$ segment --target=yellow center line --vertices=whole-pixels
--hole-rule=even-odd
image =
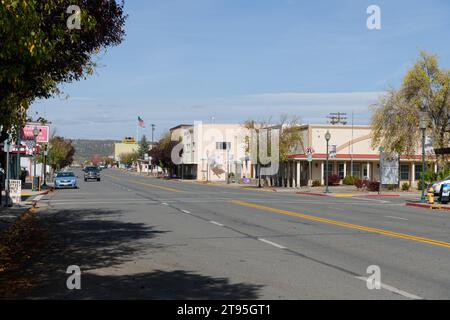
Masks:
[[[131,181],[130,182],[132,183],[142,185],[151,188],[155,188],[167,191],[180,193],[185,191],[178,189],[167,187],[146,183]],[[113,176],[105,174],[104,175],[111,178],[115,180],[121,180],[120,178]]]
[[[378,234],[405,239],[409,240],[443,247],[450,248],[450,243],[446,242],[422,237],[411,235],[394,232],[386,230],[362,226],[348,223],[340,221],[322,218],[314,216],[273,208],[255,204],[237,200],[233,200],[232,203],[238,205],[249,207],[280,214],[292,216],[308,220],[315,221],[347,228],[359,230],[368,232]]]

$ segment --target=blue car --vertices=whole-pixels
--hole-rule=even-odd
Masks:
[[[77,178],[73,172],[58,172],[54,180],[54,185],[55,189],[66,188],[70,188],[77,189]]]

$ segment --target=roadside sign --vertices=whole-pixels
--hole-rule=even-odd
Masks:
[[[25,125],[25,126],[21,131],[21,140],[26,141],[34,141],[34,130],[36,127],[39,131],[39,133],[36,139],[37,143],[48,143],[49,141],[49,130],[50,132],[49,126],[38,124],[33,123],[29,123]]]
[[[313,160],[312,154],[308,154],[307,157],[308,162],[312,162]]]
[[[311,147],[307,147],[305,150],[306,155],[313,155],[315,152],[313,148]]]
[[[21,200],[21,193],[22,189],[21,180],[9,180],[9,194],[11,201],[12,204],[20,204]]]

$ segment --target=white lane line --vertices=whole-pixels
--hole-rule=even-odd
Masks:
[[[409,219],[399,217],[395,216],[386,216],[384,217],[395,219],[409,221]]]
[[[168,203],[160,203],[163,205],[168,206]]]
[[[188,214],[192,213],[186,210],[180,210],[183,212],[187,214]]]
[[[423,300],[423,298],[405,291],[401,290],[389,285],[382,283],[381,284],[381,288],[382,288],[391,292],[394,293],[398,294],[405,297],[409,299],[418,300]],[[364,277],[354,277],[356,278],[364,281],[367,283],[368,278]]]
[[[280,249],[287,249],[287,248],[283,246],[273,242],[267,240],[262,238],[258,238],[258,240],[267,244],[271,245]]]
[[[215,225],[223,227],[224,225],[220,223],[213,221],[211,221],[209,222]]]

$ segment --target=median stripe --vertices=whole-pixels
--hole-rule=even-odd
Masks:
[[[155,188],[167,191],[180,193],[185,191],[178,189],[167,187],[146,183],[138,182],[134,181],[130,181],[128,182],[132,183],[145,186],[151,188]],[[103,174],[106,176],[116,180],[121,180],[121,179],[114,176]],[[123,188],[126,190],[123,186],[122,188]]]
[[[262,210],[276,213],[286,215],[292,216],[304,219],[338,226],[346,228],[354,229],[387,236],[399,238],[433,245],[443,247],[450,248],[450,243],[446,242],[422,237],[411,235],[394,232],[386,230],[362,226],[348,223],[340,221],[322,218],[315,216],[298,213],[269,207],[246,202],[243,201],[233,200],[232,203],[238,205]]]

